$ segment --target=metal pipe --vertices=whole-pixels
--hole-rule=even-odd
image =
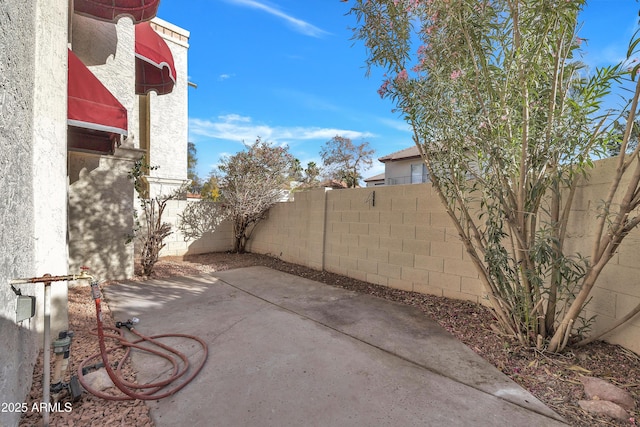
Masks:
[[[53,276],[46,274],[40,277],[13,279],[9,281],[10,285],[33,283],[44,283],[44,300],[43,304],[44,310],[44,325],[43,354],[44,358],[43,375],[43,402],[45,405],[43,413],[43,427],[49,427],[50,413],[49,415],[50,395],[50,380],[51,382],[50,371],[51,344],[50,335],[50,314],[51,282],[58,281],[88,280],[94,281],[93,276],[87,274],[87,267],[82,267],[80,275],[73,275]]]
[[[48,427],[50,415],[49,413],[50,393],[50,312],[50,288],[51,282],[44,282],[44,336],[43,351],[44,355],[43,378],[43,401],[46,405],[43,414],[43,423],[44,427]]]
[[[12,285],[18,284],[37,283],[44,283],[58,281],[88,280],[93,281],[94,277],[88,274],[84,271],[79,275],[73,275],[55,276],[45,275],[41,277],[25,278],[12,279],[8,282]]]

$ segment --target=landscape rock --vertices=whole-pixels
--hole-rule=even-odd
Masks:
[[[624,409],[620,406],[612,402],[603,400],[581,400],[577,402],[583,410],[593,414],[604,415],[620,420],[624,421],[629,419],[629,413]]]
[[[87,384],[89,388],[94,389],[92,390],[102,391],[108,388],[114,387],[114,385],[108,374],[104,368],[101,368],[93,372],[88,373],[84,375],[84,379]]]
[[[580,378],[580,380],[584,386],[585,393],[588,399],[592,400],[596,399],[613,402],[617,404],[629,412],[635,408],[635,401],[632,395],[628,392],[606,381],[599,378],[585,376]]]

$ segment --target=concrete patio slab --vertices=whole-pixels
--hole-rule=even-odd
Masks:
[[[415,308],[344,290],[263,267],[250,267],[206,275],[110,285],[104,294],[117,321],[139,316],[138,330],[147,335],[172,333],[195,334],[208,343],[209,356],[204,368],[192,382],[173,396],[147,402],[156,426],[192,425],[197,426],[419,426],[468,425],[480,426],[519,425],[554,426],[564,425],[559,416]],[[170,366],[161,359],[136,351],[132,359],[140,382],[150,382],[165,375]],[[170,341],[197,363],[203,351],[192,342],[171,338],[163,342]]]

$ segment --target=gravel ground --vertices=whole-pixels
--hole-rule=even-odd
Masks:
[[[640,411],[630,412],[631,420],[615,421],[606,417],[595,417],[582,411],[576,401],[585,398],[579,378],[584,375],[602,378],[628,391],[638,400],[640,393],[640,356],[620,346],[597,342],[578,349],[571,349],[560,355],[542,353],[497,336],[489,327],[495,320],[488,309],[478,304],[387,288],[331,273],[314,270],[264,255],[215,253],[185,257],[181,259],[165,258],[155,265],[154,278],[199,274],[257,265],[264,266],[331,285],[418,307],[469,347],[562,416],[573,426],[636,426]],[[81,402],[74,403],[71,412],[51,413],[51,426],[89,426],[93,425],[126,426],[153,426],[147,408],[142,401],[107,401],[84,392]],[[74,372],[81,361],[98,351],[97,338],[90,332],[95,326],[94,305],[87,285],[69,288],[69,327],[76,332],[72,346],[69,372]],[[27,402],[29,407],[35,402],[41,402],[42,362],[40,357],[34,371],[34,384]],[[26,412],[19,426],[26,427],[37,425],[42,415],[36,412]],[[105,326],[114,324],[109,308],[103,304]],[[127,375],[133,379],[135,374],[128,369]],[[145,280],[138,276],[133,280]]]

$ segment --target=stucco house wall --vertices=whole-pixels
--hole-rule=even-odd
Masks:
[[[415,145],[410,147],[387,155],[377,159],[385,165],[385,171],[382,177],[384,181],[384,185],[393,185],[412,184],[430,182],[427,171],[418,149]],[[368,178],[376,185],[381,185],[373,179],[377,177]],[[368,183],[368,186],[375,186]]]
[[[119,19],[117,23],[104,22],[72,13],[72,50],[127,110],[129,133],[113,156],[70,149],[68,157],[69,191],[68,213],[69,217],[69,265],[72,272],[79,272],[82,266],[89,266],[91,274],[100,279],[121,279],[131,277],[134,272],[134,246],[126,244],[127,238],[133,231],[135,202],[133,183],[126,177],[135,161],[144,155],[144,151],[140,149],[137,107],[137,96],[135,92],[135,39],[133,21],[127,17]]]
[[[72,46],[75,53],[127,109],[129,133],[113,156],[73,150],[69,151],[69,206],[70,266],[74,271],[85,265],[90,267],[92,274],[102,279],[122,279],[134,275],[134,262],[137,246],[125,243],[134,231],[134,211],[141,209],[131,181],[127,176],[136,161],[144,156],[146,163],[159,168],[151,170],[148,179],[150,197],[170,193],[187,181],[188,112],[187,58],[189,32],[156,17],[150,23],[165,40],[172,53],[177,76],[172,93],[161,95],[151,92],[145,95],[135,95],[135,28],[131,19],[124,17],[115,24],[73,14]]]
[[[89,267],[90,273],[100,280],[122,279],[132,277],[134,272],[134,244],[127,244],[128,236],[132,233],[134,225],[133,213],[135,208],[132,182],[128,179],[127,175],[140,153],[133,150],[118,150],[114,155],[104,156],[88,153],[70,151],[68,171],[69,175],[69,246],[70,250],[69,267],[71,272],[78,273],[83,266]]]
[[[189,32],[185,30],[158,18],[154,18],[151,22],[154,29],[164,39],[172,53],[177,75],[176,83],[172,92],[164,95],[158,95],[154,92],[148,93],[148,110],[149,134],[148,163],[159,168],[150,171],[149,175],[150,191],[150,197],[170,193],[186,183],[187,177],[188,115],[188,75],[187,60]]]
[[[417,165],[422,170],[424,162],[419,158],[414,159],[408,159],[390,162],[390,161],[385,163],[385,185],[398,185],[415,183],[412,180],[412,165]],[[426,177],[426,174],[423,179]]]
[[[44,290],[42,285],[18,285],[23,295],[36,295],[38,312],[34,318],[16,323],[16,296],[8,285],[10,279],[41,276],[45,274],[62,275],[77,271],[80,265],[88,264],[99,278],[129,277],[133,270],[133,249],[123,243],[133,224],[133,188],[126,176],[134,162],[149,147],[142,147],[139,123],[139,100],[135,92],[134,28],[130,18],[120,19],[117,24],[110,24],[70,14],[68,2],[5,0],[0,3],[0,144],[0,224],[0,331],[0,402],[23,402],[31,386],[33,367],[42,342]],[[129,136],[113,156],[101,156],[80,151],[67,152],[67,51],[69,43],[80,58],[128,110]],[[54,282],[51,286],[51,331],[53,336],[67,327],[67,282]],[[184,92],[179,97],[180,113],[170,117],[183,123],[184,147],[176,146],[175,163],[183,163],[186,178],[186,133],[186,47],[178,58]],[[20,412],[4,412],[0,413],[0,426],[18,425]]]
[[[19,285],[23,295],[36,295],[38,304],[36,317],[16,324],[15,309],[16,297],[7,283],[13,278],[38,276],[48,274],[67,274],[66,215],[66,83],[67,2],[58,2],[6,0],[0,3],[0,147],[0,218],[2,231],[0,238],[0,402],[23,402],[30,388],[33,367],[41,341],[43,304],[43,287],[38,285]],[[51,323],[52,332],[67,328],[66,283],[52,284]],[[17,425],[21,413],[2,411],[0,415],[0,425],[7,426]]]

